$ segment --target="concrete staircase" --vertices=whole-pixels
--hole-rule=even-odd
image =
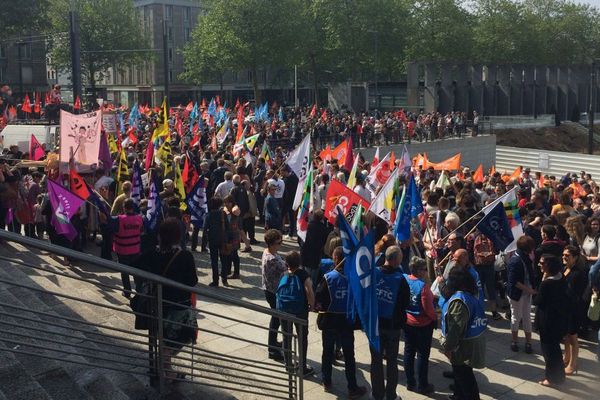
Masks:
[[[119,312],[116,308],[128,308],[119,291],[112,291],[54,274],[53,271],[86,278],[101,283],[118,284],[114,276],[98,275],[61,266],[47,255],[37,252],[31,252],[18,244],[0,244],[0,256],[16,258],[37,266],[43,265],[49,272],[30,268],[15,262],[0,259],[0,279],[12,282],[0,282],[0,310],[2,314],[0,326],[0,400],[110,400],[150,400],[159,398],[158,392],[150,386],[147,375],[148,365],[144,338],[135,335],[132,315]],[[216,399],[235,398],[232,394],[194,384],[183,383],[169,386],[169,392],[160,398],[167,399],[194,399],[205,398]],[[100,308],[30,289],[22,286],[47,290],[109,305],[115,309]],[[82,325],[79,321],[86,321],[122,329],[122,332]],[[97,333],[112,334],[116,339],[101,337]],[[118,338],[134,339],[140,343],[124,342]],[[34,355],[18,353],[23,350]],[[110,370],[111,366],[122,371]]]

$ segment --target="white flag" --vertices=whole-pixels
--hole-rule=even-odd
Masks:
[[[308,173],[309,164],[311,147],[310,142],[310,135],[307,135],[302,141],[297,148],[293,150],[287,158],[286,163],[296,175],[299,179],[300,185],[304,180]]]
[[[369,210],[390,224],[392,224],[392,210],[394,206],[393,202],[394,186],[398,176],[399,169],[397,167],[388,178],[387,182],[383,186],[374,199],[371,204]]]
[[[516,188],[512,189],[482,209],[484,215],[488,214],[496,205],[498,202],[502,202],[504,206],[514,239],[514,240],[505,250],[506,253],[516,250],[516,243],[517,239],[524,235],[522,223],[519,212],[518,201],[516,195]]]

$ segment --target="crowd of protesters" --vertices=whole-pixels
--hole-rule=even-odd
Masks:
[[[116,139],[124,148],[112,154],[115,167],[100,166],[93,174],[82,174],[109,211],[109,216],[98,211],[103,207],[84,204],[71,221],[78,234],[72,241],[57,233],[51,222],[53,212],[46,192],[48,179],[69,181],[51,162],[43,167],[18,162],[29,157],[15,149],[0,165],[0,227],[82,251],[90,239],[100,240],[102,258],[113,259],[113,251],[120,262],[148,270],[192,286],[198,282],[193,252],[210,252],[212,287],[227,286],[244,274],[238,252],[255,252],[257,227],[265,229],[262,259],[262,286],[268,306],[293,313],[306,320],[311,311],[319,312],[317,324],[323,335],[322,374],[324,391],[331,391],[334,360],[343,359],[350,399],[364,395],[367,389],[357,385],[354,352],[354,331],[360,328],[360,321],[349,321],[345,314],[348,283],[343,266],[344,250],[339,228],[330,224],[324,214],[328,186],[334,179],[346,185],[351,173],[334,160],[320,160],[319,151],[332,135],[336,144],[348,137],[365,146],[398,142],[413,137],[427,139],[466,134],[466,116],[462,113],[446,114],[378,113],[371,115],[324,113],[312,117],[310,108],[285,110],[282,115],[273,109],[271,121],[247,121],[247,126],[262,137],[252,150],[235,150],[233,133],[222,143],[215,145],[216,128],[207,120],[202,128],[188,127],[190,109],[173,109],[169,119],[172,162],[181,168],[192,168],[206,187],[207,213],[201,224],[193,224],[193,217],[181,209],[185,200],[176,188],[176,173],[153,161],[148,171],[156,183],[165,212],[159,231],[146,228],[149,187],[138,206],[132,199],[132,181],[118,181],[118,159],[123,151],[130,171],[136,163],[142,164],[153,135],[165,118],[160,109],[141,113],[133,130],[127,123]],[[588,173],[567,173],[561,177],[534,175],[526,168],[516,178],[493,171],[477,181],[469,167],[450,172],[448,185],[437,185],[440,171],[413,166],[412,171],[426,212],[408,241],[398,242],[386,221],[367,213],[363,223],[376,232],[377,275],[381,351],[372,348],[371,376],[372,396],[377,399],[395,399],[399,378],[397,361],[400,341],[404,341],[404,368],[406,389],[428,395],[436,390],[429,380],[428,363],[434,328],[442,328],[441,348],[453,367],[443,375],[453,379],[454,399],[478,399],[479,392],[473,369],[485,367],[485,332],[488,314],[499,325],[509,318],[512,335],[507,341],[507,350],[520,351],[518,329],[525,331],[525,353],[535,353],[531,332],[537,329],[547,369],[539,384],[553,386],[562,384],[566,376],[578,373],[578,337],[588,335],[595,327],[600,281],[600,188]],[[298,230],[293,203],[299,180],[285,162],[290,148],[269,145],[269,141],[290,138],[295,144],[308,134],[313,136],[315,182],[314,205],[304,240],[298,240],[299,252],[280,253],[284,235],[295,239]],[[518,213],[525,233],[516,239],[516,251],[506,254],[495,249],[489,238],[472,228],[481,209],[512,189],[516,192]],[[268,357],[289,364],[287,335],[282,346],[277,340],[277,329],[289,332],[294,328],[271,318]],[[365,191],[364,180],[373,167],[359,155],[356,192]],[[179,291],[167,294],[174,303],[189,304],[189,297]],[[123,275],[123,296],[130,297],[133,292],[129,276]],[[303,374],[314,373],[304,356]],[[400,188],[407,183],[405,174],[398,179]],[[189,339],[176,336],[172,339],[183,343]],[[530,313],[534,305],[536,318],[531,322]],[[306,357],[306,329],[303,352]],[[132,132],[136,140],[127,140]]]

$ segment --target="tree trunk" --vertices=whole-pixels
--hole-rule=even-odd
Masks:
[[[258,84],[258,75],[257,68],[253,66],[252,73],[252,80],[254,93],[255,103],[257,105],[261,104],[261,93]]]
[[[314,53],[311,53],[310,57],[311,63],[311,67],[313,74],[313,79],[314,99],[314,103],[318,108],[319,106],[319,101],[318,84],[317,67],[316,62],[316,58]]]

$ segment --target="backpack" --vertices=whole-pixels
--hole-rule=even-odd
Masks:
[[[489,238],[482,234],[481,234],[476,237],[473,248],[475,265],[494,265],[496,260],[493,244]]]
[[[276,306],[277,310],[296,315],[300,315],[306,313],[306,297],[304,288],[298,276],[290,273],[286,273],[282,277],[279,283],[276,293]]]

